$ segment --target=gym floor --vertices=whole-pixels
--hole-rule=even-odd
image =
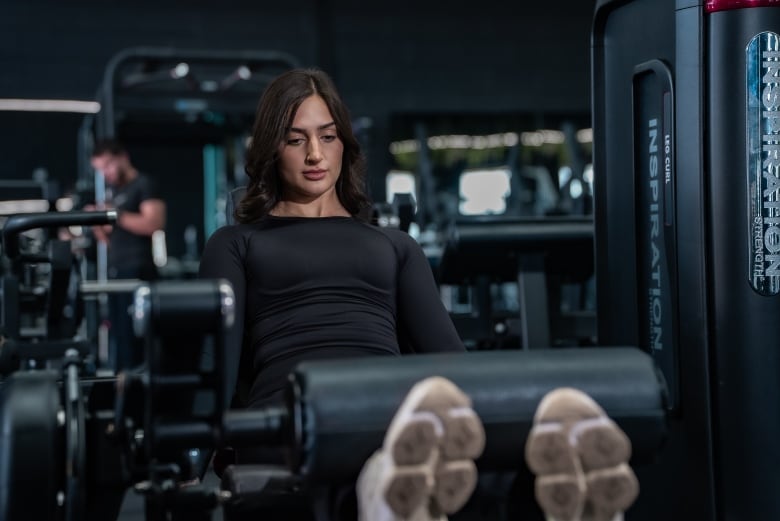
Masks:
[[[144,509],[144,497],[131,489],[126,494],[117,521],[146,521]],[[205,485],[219,487],[219,479],[212,471],[206,473],[204,481]],[[217,508],[212,515],[212,521],[223,521],[222,510]]]

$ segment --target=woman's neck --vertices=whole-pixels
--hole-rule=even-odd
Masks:
[[[298,203],[287,200],[283,200],[278,202],[270,212],[270,215],[282,217],[329,217],[342,216],[349,217],[350,213],[338,201],[334,204],[329,204],[313,202],[307,203]]]

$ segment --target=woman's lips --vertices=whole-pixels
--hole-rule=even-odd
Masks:
[[[308,170],[303,172],[304,177],[309,180],[315,181],[320,180],[326,176],[327,170]]]

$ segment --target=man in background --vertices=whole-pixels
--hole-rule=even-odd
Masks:
[[[137,170],[132,163],[128,153],[122,144],[114,140],[104,140],[95,144],[91,157],[91,166],[104,177],[106,184],[106,204],[104,209],[116,209],[118,215],[116,224],[94,228],[95,237],[108,245],[108,279],[138,279],[149,281],[157,278],[157,269],[153,260],[152,236],[155,231],[164,230],[166,218],[166,205],[160,196],[153,179]],[[112,295],[110,299],[110,362],[116,372],[140,364],[143,360],[142,343],[134,336],[131,319],[128,310],[132,302],[132,293]]]

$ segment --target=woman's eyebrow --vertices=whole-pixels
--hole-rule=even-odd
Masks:
[[[336,125],[334,121],[328,123],[321,125],[317,127],[317,130],[323,130]],[[295,132],[299,133],[304,134],[306,133],[305,129],[303,129],[295,127],[290,127],[288,131],[291,132]]]

